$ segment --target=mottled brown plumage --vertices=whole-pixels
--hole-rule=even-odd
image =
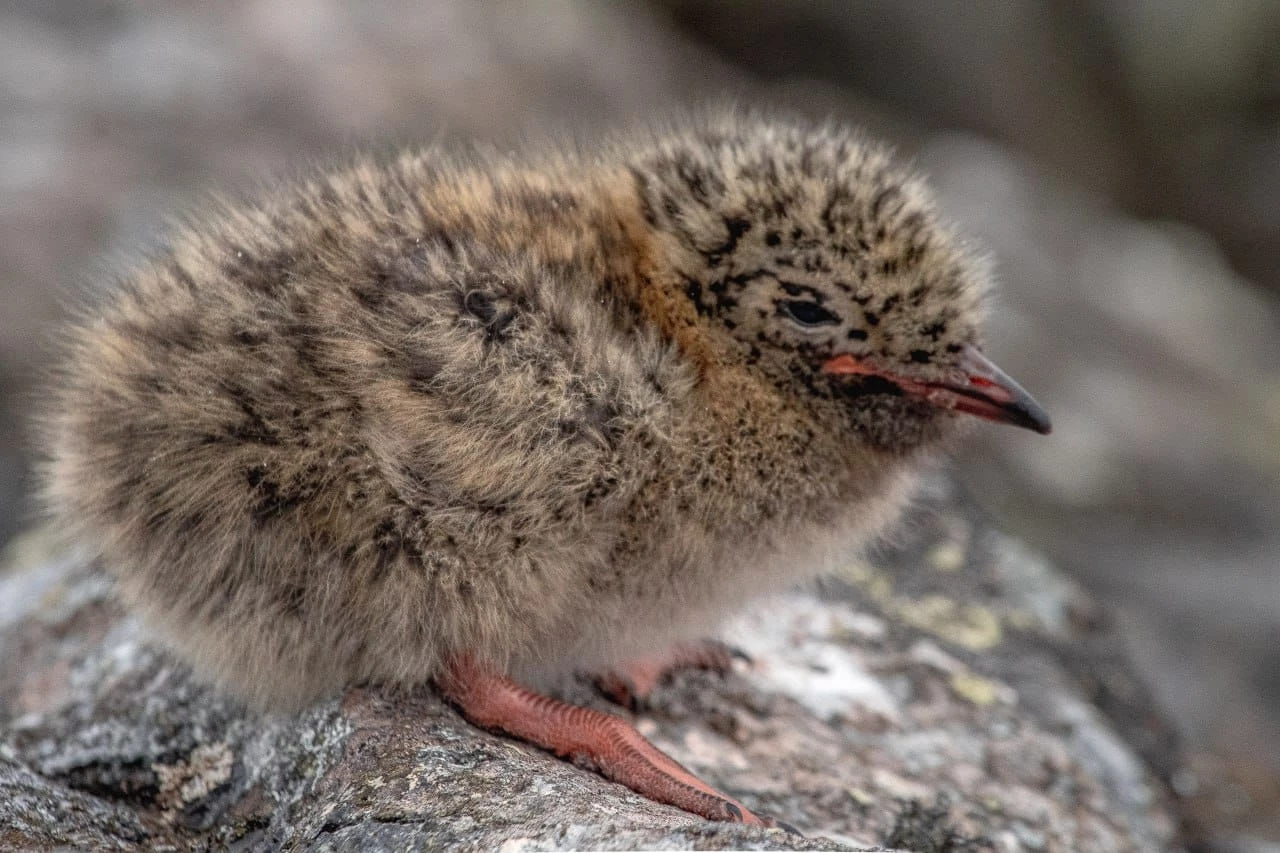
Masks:
[[[584,152],[510,157],[414,152],[382,165],[369,160],[280,189],[252,204],[225,205],[174,234],[167,250],[141,263],[75,327],[48,419],[47,497],[60,525],[100,552],[129,602],[198,670],[260,705],[295,708],[359,680],[416,686],[462,656],[488,671],[542,683],[575,670],[602,671],[698,633],[751,598],[820,573],[895,518],[921,456],[954,431],[957,409],[1048,429],[1028,399],[1000,374],[995,397],[973,380],[985,270],[935,215],[919,181],[895,166],[882,149],[841,128],[723,114],[626,136]]]

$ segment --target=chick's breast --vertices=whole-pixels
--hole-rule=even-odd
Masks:
[[[532,233],[525,253],[511,252],[511,227],[496,217],[458,229],[432,220],[418,190],[401,179],[389,186],[372,181],[315,185],[275,207],[234,211],[176,237],[169,251],[135,272],[75,334],[54,411],[49,496],[64,523],[97,543],[128,598],[190,659],[221,681],[260,703],[299,704],[359,678],[414,684],[430,676],[443,655],[463,650],[504,663],[548,643],[559,648],[612,549],[628,505],[672,431],[673,413],[692,381],[669,347],[625,323],[625,312],[580,278],[598,275],[589,245],[576,263],[548,263]]]

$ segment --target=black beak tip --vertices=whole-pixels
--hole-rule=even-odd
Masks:
[[[1053,430],[1052,424],[1047,415],[1033,423],[1030,428],[1040,435],[1050,435]]]
[[[1018,400],[1006,410],[1011,416],[1010,422],[1017,426],[1024,427],[1042,435],[1048,435],[1052,433],[1052,422],[1047,412],[1031,397],[1027,396],[1023,399]]]
[[[1049,435],[1052,430],[1051,418],[1041,405],[1015,381],[984,355],[974,345],[962,345],[955,365],[969,376],[970,386],[955,389],[966,396],[982,400],[994,406],[996,410],[983,415],[990,418],[1028,429],[1042,435]]]

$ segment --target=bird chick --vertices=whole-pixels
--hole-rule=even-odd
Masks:
[[[575,671],[625,672],[629,661],[690,659],[687,643],[751,599],[825,571],[896,518],[922,459],[957,430],[962,413],[1048,432],[1046,414],[979,350],[985,270],[935,214],[922,183],[853,131],[783,119],[722,113],[623,136],[588,150],[515,156],[421,152],[315,175],[247,204],[224,204],[173,235],[166,249],[143,261],[69,331],[67,355],[47,415],[46,497],[59,525],[100,553],[124,597],[195,670],[262,707],[295,708],[360,681],[412,687],[433,680],[468,719],[589,764],[643,794],[714,819],[764,822],[740,803],[702,783],[617,717],[566,705],[532,691]]]

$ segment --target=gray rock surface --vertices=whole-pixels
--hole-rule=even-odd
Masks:
[[[45,559],[0,578],[0,848],[316,850],[834,849],[1143,851],[1179,846],[1178,805],[1159,778],[1176,767],[1177,746],[1124,660],[1095,604],[1049,564],[988,526],[944,478],[933,479],[896,543],[815,588],[767,602],[724,627],[723,636],[753,657],[724,679],[692,672],[663,687],[636,721],[641,731],[703,777],[760,810],[796,825],[807,837],[708,822],[652,802],[538,750],[470,727],[430,689],[394,697],[364,686],[294,716],[255,715],[201,682],[157,647],[113,599],[109,578],[72,557]],[[569,698],[607,707],[583,681]]]

